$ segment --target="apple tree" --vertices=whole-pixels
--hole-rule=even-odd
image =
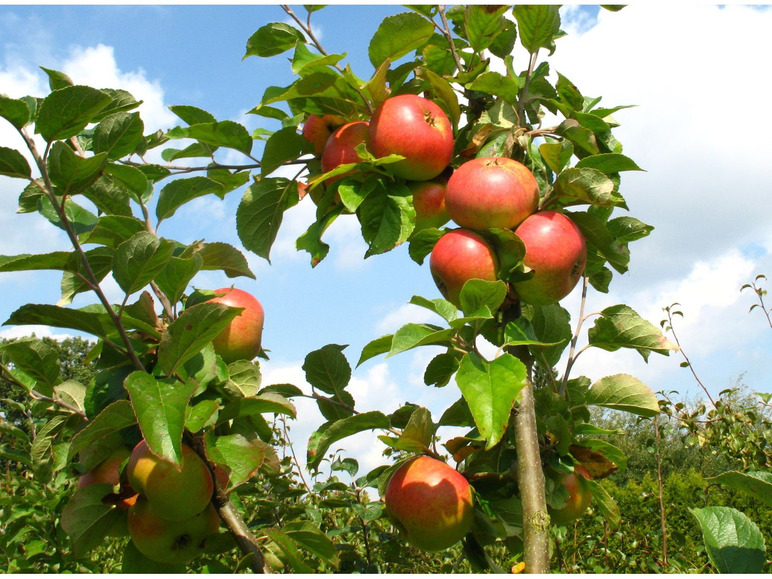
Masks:
[[[258,477],[275,480],[290,476],[279,459],[274,417],[297,418],[293,397],[312,396],[325,420],[308,440],[307,467],[316,471],[334,446],[357,432],[374,431],[391,460],[366,476],[383,497],[394,523],[412,540],[408,485],[388,491],[401,469],[432,461],[415,484],[457,489],[433,516],[456,508],[458,521],[432,549],[444,549],[460,540],[473,569],[499,569],[490,548],[503,546],[529,572],[548,572],[550,526],[580,516],[589,502],[614,526],[620,510],[596,481],[625,466],[625,457],[590,420],[589,407],[600,406],[652,417],[660,411],[655,394],[629,374],[593,378],[572,375],[573,364],[586,348],[634,349],[644,358],[675,349],[659,330],[623,303],[585,316],[591,290],[602,292],[630,266],[629,244],[648,235],[653,228],[628,214],[620,175],[640,169],[613,134],[622,105],[605,106],[549,65],[562,33],[558,6],[413,6],[381,22],[368,47],[373,72],[360,78],[339,54],[327,53],[310,25],[318,6],[305,7],[305,18],[282,6],[295,25],[279,22],[263,25],[247,40],[245,57],[289,57],[295,80],[288,86],[270,86],[251,112],[270,126],[254,132],[193,106],[171,107],[182,123],[169,130],[146,134],[135,98],[124,90],[78,86],[60,72],[47,69],[51,91],[43,97],[0,98],[0,115],[19,132],[25,151],[0,146],[0,174],[26,183],[19,197],[20,219],[34,213],[64,231],[72,247],[46,254],[0,255],[0,271],[61,270],[60,303],[20,305],[5,324],[39,324],[81,332],[98,339],[90,354],[100,371],[87,385],[61,380],[51,348],[35,338],[0,345],[3,377],[48,403],[46,422],[36,438],[35,461],[59,472],[91,473],[122,449],[124,457],[105,480],[82,485],[70,498],[60,521],[79,557],[112,533],[129,533],[122,570],[179,571],[201,553],[237,549],[255,572],[285,567],[308,572],[303,553],[334,568],[339,558],[333,540],[311,521],[251,524],[239,493]],[[163,226],[183,205],[207,194],[222,198],[237,191],[242,195],[235,220],[243,248],[268,260],[285,212],[299,203],[314,203],[316,218],[296,243],[319,268],[330,250],[324,234],[336,219],[358,220],[369,260],[406,243],[411,258],[437,280],[439,294],[410,300],[437,315],[438,324],[409,324],[366,345],[357,362],[425,347],[436,349],[424,375],[427,387],[458,389],[458,399],[439,416],[408,401],[396,413],[360,412],[347,388],[352,369],[340,346],[332,344],[307,354],[303,368],[313,393],[288,384],[261,385],[259,341],[242,349],[241,338],[262,328],[262,315],[246,302],[227,303],[228,289],[192,289],[196,273],[215,269],[234,279],[254,276],[241,249],[216,240],[184,244],[162,236]],[[199,459],[203,466],[181,482],[193,490],[183,497],[152,485],[154,470],[185,473]],[[583,298],[576,322],[559,301],[576,288]],[[112,304],[103,287],[111,275],[123,294]],[[88,292],[96,299],[90,306],[71,308],[73,297]],[[243,154],[243,165],[221,163],[223,152]],[[464,433],[442,440],[445,426]],[[249,318],[252,329],[239,334],[238,325]]]

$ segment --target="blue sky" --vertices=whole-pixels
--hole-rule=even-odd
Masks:
[[[664,316],[663,307],[679,301],[686,317],[677,326],[684,347],[713,395],[741,377],[753,389],[769,391],[772,383],[772,333],[758,311],[747,313],[754,297],[738,288],[762,272],[772,279],[772,227],[770,223],[770,116],[763,113],[772,85],[762,57],[772,53],[772,9],[673,4],[667,11],[636,3],[618,13],[571,7],[563,10],[563,26],[569,36],[559,40],[551,67],[571,79],[586,96],[604,95],[604,106],[636,104],[616,115],[622,126],[615,133],[646,173],[626,173],[621,186],[633,215],[656,227],[650,238],[632,245],[631,273],[616,278],[610,295],[590,294],[588,312],[625,301],[656,325]],[[263,121],[245,113],[257,104],[266,86],[291,83],[287,54],[270,59],[242,58],[249,35],[269,21],[289,21],[279,6],[70,6],[0,5],[0,92],[15,96],[47,94],[47,82],[38,66],[64,70],[78,83],[128,90],[144,100],[143,115],[147,128],[170,128],[179,122],[166,107],[180,103],[204,108],[221,120],[233,119],[254,129]],[[302,361],[306,353],[328,343],[351,344],[346,352],[353,365],[365,343],[410,321],[434,321],[422,311],[406,305],[412,295],[439,296],[427,269],[409,260],[405,247],[363,261],[364,249],[355,219],[339,219],[324,238],[331,246],[330,256],[313,270],[305,253],[295,252],[294,241],[314,218],[310,200],[289,211],[269,264],[253,255],[248,258],[258,280],[239,280],[236,285],[254,293],[266,308],[265,347],[271,350],[271,360],[262,365],[266,384],[288,381],[303,385]],[[440,390],[423,386],[421,377],[432,352],[418,352],[369,361],[356,371],[351,386],[362,409],[392,410],[408,399],[440,412],[459,396],[453,385]],[[403,10],[397,6],[334,5],[315,13],[315,29],[328,52],[348,53],[347,61],[361,78],[370,77],[367,43],[383,17]],[[636,353],[586,352],[575,369],[594,379],[622,371],[638,376],[653,389],[700,395],[678,356],[652,357],[646,365]],[[0,255],[66,249],[64,236],[34,216],[14,214],[20,183],[0,177]],[[241,192],[234,192],[224,202],[202,197],[164,224],[161,234],[184,242],[202,238],[238,244],[234,218]],[[57,274],[0,274],[0,322],[26,302],[54,303],[59,299]],[[365,462],[376,464],[381,446],[362,436],[347,446]],[[322,420],[301,403],[302,423],[295,426],[300,443]],[[232,283],[222,275],[209,273],[196,277],[194,286],[215,288]],[[0,145],[19,146],[12,132],[0,126]],[[579,311],[576,294],[563,303],[575,318]],[[30,329],[0,327],[0,336],[18,335]]]

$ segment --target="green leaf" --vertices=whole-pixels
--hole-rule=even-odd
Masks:
[[[417,452],[422,452],[430,448],[435,430],[430,411],[423,407],[417,407],[411,414],[407,424],[403,430],[401,435],[395,447],[402,450]]]
[[[177,179],[166,184],[160,191],[156,208],[156,216],[161,220],[170,218],[180,207],[193,199],[210,194],[214,194],[223,197],[223,188],[221,184],[206,177],[200,176],[189,178]]]
[[[393,336],[387,357],[409,350],[416,347],[427,345],[445,345],[450,346],[452,338],[456,335],[457,330],[450,328],[443,328],[430,324],[424,324],[408,323],[397,330]]]
[[[55,90],[69,86],[74,84],[71,78],[66,74],[62,72],[44,67],[40,67],[48,76],[50,89]]]
[[[414,228],[415,222],[415,211],[409,196],[387,194],[381,195],[369,195],[360,205],[358,213],[363,236],[369,247],[365,254],[365,258],[375,255],[385,253],[407,240]]]
[[[216,122],[216,118],[209,112],[197,107],[189,105],[172,105],[168,108],[181,119],[189,125],[192,125],[206,123],[212,123]]]
[[[290,521],[281,528],[297,545],[313,554],[328,563],[334,566],[338,566],[339,560],[338,549],[334,543],[311,521]]]
[[[518,25],[521,42],[528,52],[535,53],[541,48],[547,48],[552,53],[555,48],[555,39],[560,33],[560,22],[559,7],[555,5],[517,5],[514,9],[514,15]]]
[[[524,364],[517,358],[509,354],[505,354],[489,362],[474,353],[466,353],[462,359],[456,376],[456,380],[464,398],[468,404],[479,432],[486,440],[486,450],[491,449],[501,440],[509,422],[510,414],[516,399],[527,380],[527,373]]]
[[[128,294],[132,294],[142,289],[166,268],[174,249],[174,244],[151,233],[144,231],[133,236],[128,240],[119,245],[116,250],[113,276],[120,287]]]
[[[101,316],[91,312],[60,307],[48,304],[27,304],[15,310],[3,325],[41,325],[78,330],[100,337],[107,337],[107,328]]]
[[[296,410],[294,405],[288,400],[279,394],[272,392],[267,392],[259,395],[237,399],[227,404],[218,417],[218,425],[238,417],[266,413],[281,414],[296,418]]]
[[[73,255],[78,255],[71,252],[59,251],[46,254],[23,254],[12,256],[6,256],[0,255],[0,272],[11,272],[41,270],[65,270],[69,269],[71,264]]]
[[[625,171],[643,171],[632,159],[619,153],[603,153],[596,155],[589,156],[580,160],[576,165],[577,168],[594,168],[608,175]]]
[[[317,469],[331,445],[351,435],[368,430],[379,429],[388,429],[390,425],[388,417],[379,411],[370,411],[345,418],[332,422],[327,422],[311,435],[308,443],[307,454],[307,464],[310,469]]]
[[[203,258],[202,270],[219,270],[224,272],[228,278],[232,278],[242,276],[256,279],[256,277],[249,267],[247,259],[241,251],[229,244],[222,242],[212,242],[210,243],[204,243],[197,253]]]
[[[14,178],[31,179],[31,169],[28,162],[21,153],[14,149],[4,147],[0,147],[0,175]]]
[[[772,473],[768,472],[758,471],[741,472],[737,471],[728,471],[717,476],[705,479],[709,481],[715,481],[730,487],[744,492],[749,494],[768,506],[772,506]]]
[[[282,53],[292,48],[299,42],[305,42],[305,38],[302,32],[293,26],[283,23],[271,23],[261,27],[248,39],[244,58],[251,56],[268,57],[274,56]]]
[[[388,353],[390,351],[393,340],[393,335],[389,334],[380,337],[366,344],[361,353],[357,363],[357,367],[368,360],[379,355]]]
[[[104,215],[98,219],[96,226],[84,237],[83,241],[87,243],[101,244],[114,249],[135,235],[146,230],[145,223],[134,217],[110,215]]]
[[[160,274],[156,276],[155,280],[159,288],[169,299],[172,304],[177,303],[183,295],[193,277],[202,269],[203,259],[199,253],[193,253],[186,257],[171,257],[167,263],[166,267]]]
[[[492,318],[503,302],[506,297],[507,292],[507,288],[506,284],[500,281],[488,281],[480,279],[471,279],[465,282],[460,293],[460,303],[462,311],[469,317],[475,317]]]
[[[261,175],[265,177],[269,175],[279,168],[286,162],[294,160],[303,154],[304,149],[308,146],[308,140],[296,131],[295,127],[286,127],[270,135],[266,143],[261,160]]]
[[[36,121],[36,131],[47,141],[64,140],[77,135],[112,101],[111,97],[104,92],[87,86],[66,86],[53,91],[45,98],[40,106]]]
[[[434,32],[434,26],[431,21],[415,13],[406,12],[387,17],[381,22],[370,42],[368,49],[370,61],[376,69],[386,60],[394,61],[425,45]]]
[[[14,368],[22,371],[38,382],[36,388],[43,394],[50,396],[53,391],[53,387],[59,382],[60,368],[57,351],[45,342],[36,338],[25,338],[6,342],[0,344],[0,355],[5,362],[13,364]]]
[[[652,351],[667,356],[671,350],[675,351],[679,348],[667,339],[657,327],[643,319],[630,307],[623,304],[604,309],[601,313],[601,317],[596,320],[594,326],[588,330],[589,345],[609,351],[615,351],[621,348],[629,348],[637,350],[646,361]]]
[[[213,431],[208,431],[205,436],[206,453],[208,458],[218,464],[223,465],[227,468],[229,476],[228,489],[232,489],[242,484],[250,479],[264,463],[269,446],[258,440],[249,440],[242,435],[238,434],[216,436]]]
[[[29,105],[23,99],[12,99],[6,95],[0,94],[0,117],[5,119],[18,129],[21,129],[29,123],[32,117]]]
[[[614,500],[609,494],[604,487],[594,480],[586,481],[592,492],[593,502],[599,512],[609,524],[612,530],[618,529],[622,519],[620,509]]]
[[[470,5],[466,7],[464,24],[466,29],[466,37],[475,52],[479,52],[489,47],[496,39],[499,33],[505,28],[507,21],[504,17],[504,13],[509,10],[509,6],[494,6]]]
[[[119,159],[135,152],[138,146],[144,142],[144,124],[138,113],[119,112],[108,116],[97,125],[94,131],[92,142],[94,152],[99,153],[105,152],[110,159]]]
[[[182,436],[184,428],[186,408],[197,386],[192,382],[183,382],[173,379],[156,380],[153,376],[143,371],[136,371],[129,375],[124,382],[125,387],[129,394],[140,429],[149,449],[156,455],[177,465],[182,465]]]
[[[57,305],[66,305],[71,303],[74,296],[80,293],[92,290],[89,284],[83,280],[87,279],[80,255],[74,254],[67,269],[63,274],[61,282],[61,298]],[[84,255],[97,282],[101,282],[112,270],[114,253],[110,247],[98,247],[87,251]]]
[[[105,173],[111,176],[115,184],[126,189],[135,200],[147,202],[152,194],[152,189],[149,178],[141,168],[113,163],[108,163],[105,169]],[[143,166],[143,170],[149,170],[150,166]]]
[[[646,417],[652,417],[659,413],[659,406],[656,396],[651,389],[636,378],[627,374],[618,374],[600,379],[593,384],[588,393],[586,400],[587,404],[605,407],[623,411]]]
[[[689,509],[697,520],[701,528],[706,549],[710,560],[720,573],[738,574],[743,573],[763,573],[766,559],[764,538],[757,525],[741,512],[732,507],[720,507],[694,508]]]
[[[113,490],[109,484],[92,484],[77,491],[70,499],[62,511],[61,520],[61,526],[70,538],[72,543],[73,556],[77,558],[84,557],[102,544],[110,531],[125,515],[122,511],[108,504],[103,503],[103,497]]]
[[[564,170],[572,158],[574,151],[573,146],[569,140],[563,140],[559,142],[550,142],[539,145],[539,152],[551,170],[557,174]]]
[[[60,195],[72,195],[82,192],[94,183],[101,176],[107,164],[108,158],[106,153],[100,153],[90,157],[82,157],[74,152],[71,148],[64,143],[57,141],[52,146],[47,159],[47,167],[50,179]]]
[[[351,366],[342,351],[346,346],[329,344],[317,350],[310,352],[306,357],[302,366],[309,384],[318,389],[329,394],[336,394],[347,386],[351,377]]]
[[[137,421],[132,404],[127,400],[119,400],[110,404],[90,420],[86,426],[74,435],[68,453],[69,460],[81,450],[87,448],[101,439],[116,433],[125,428],[135,425]]]
[[[612,194],[614,190],[614,182],[598,169],[590,168],[570,168],[562,171],[558,176],[554,184],[555,193],[559,196],[562,205],[566,206],[581,203],[604,206],[613,205],[614,201]]]
[[[270,528],[263,533],[276,545],[283,555],[293,572],[304,574],[309,574],[313,573],[314,569],[303,561],[303,556],[294,540],[282,530],[275,528]]]
[[[334,54],[324,55],[310,51],[305,43],[296,43],[291,68],[294,75],[303,76],[317,69],[336,65],[346,55]]]
[[[270,262],[270,250],[275,240],[282,222],[284,212],[297,204],[299,200],[296,183],[283,178],[262,179],[249,187],[246,191],[237,210],[237,232],[242,243],[247,250],[252,251]]]
[[[212,147],[224,147],[234,149],[247,155],[251,153],[253,140],[247,129],[242,125],[234,121],[226,120],[195,124],[188,127],[177,127],[167,132],[167,136],[171,138],[188,138],[196,140]]]

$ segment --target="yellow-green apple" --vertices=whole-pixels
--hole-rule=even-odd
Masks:
[[[592,494],[587,482],[590,478],[589,472],[582,464],[576,464],[572,473],[568,474],[562,474],[559,479],[559,484],[563,485],[568,491],[569,495],[565,506],[558,509],[548,508],[552,524],[563,525],[572,522],[584,514],[592,499]]]
[[[434,179],[427,181],[412,181],[407,183],[413,197],[413,204],[416,212],[415,223],[415,231],[432,227],[439,228],[448,222],[450,217],[445,204],[445,191],[447,183],[445,180]]]
[[[166,519],[159,515],[154,505],[144,497],[140,497],[128,510],[127,523],[129,534],[136,548],[148,558],[160,563],[177,564],[189,561],[202,553],[205,546],[206,539],[218,532],[220,521],[218,514],[211,504],[197,514],[186,519],[174,521]]]
[[[321,156],[326,144],[327,140],[334,130],[345,123],[345,119],[341,116],[329,114],[325,114],[321,116],[314,114],[310,114],[303,126],[302,130],[302,134],[312,145],[315,156]]]
[[[227,364],[239,360],[252,360],[257,356],[261,348],[264,319],[264,310],[260,302],[253,296],[247,292],[234,288],[221,288],[214,291],[218,296],[208,301],[243,309],[221,333],[217,335],[213,341],[215,352],[220,355]]]
[[[125,447],[119,447],[89,472],[85,473],[79,477],[77,487],[79,489],[97,483],[104,483],[114,486],[120,483],[120,468],[122,464],[130,455],[130,451]]]
[[[367,146],[369,121],[354,121],[345,124],[335,130],[327,140],[321,158],[322,171],[326,173],[343,164],[355,163],[361,160],[356,150],[357,146],[363,143]],[[346,173],[329,179],[327,183],[331,183],[349,174]]]
[[[450,177],[446,191],[446,205],[452,220],[460,226],[478,230],[493,228],[513,229],[536,211],[539,201],[539,186],[534,176],[528,168],[514,159],[503,157],[483,157],[470,160],[460,165]]]
[[[450,121],[444,112],[437,104],[430,100],[415,94],[403,94],[386,99],[377,107],[370,121],[370,149],[375,156],[380,157],[397,154],[406,158],[387,166],[396,175],[404,179],[419,181],[432,179],[440,174],[450,163],[453,152],[453,130]]]
[[[142,439],[132,451],[127,468],[128,480],[132,487],[152,504],[154,509],[161,517],[171,520],[185,520],[204,510],[210,502],[214,487],[212,476],[208,467],[192,448],[182,443],[182,464],[179,468],[173,463],[163,460],[151,452],[146,442]]]
[[[409,461],[397,469],[388,482],[384,497],[386,509],[397,525],[405,530],[409,542],[416,547],[428,551],[436,551],[448,548],[463,538],[471,529],[474,517],[472,490],[467,480],[459,473],[444,462],[427,456],[420,456]]]
[[[513,284],[514,291],[522,301],[536,305],[546,305],[555,303],[567,296],[574,288],[584,272],[587,256],[586,243],[583,235],[574,222],[564,214],[551,211],[541,211],[529,216],[514,232],[524,243],[526,251],[523,263],[534,271],[534,275],[527,280]]]
[[[437,241],[430,255],[430,271],[437,286],[445,298],[456,306],[460,308],[460,293],[465,282],[471,279],[482,279],[488,281],[497,281],[498,259],[493,249],[483,237],[474,231],[462,228],[448,231]]]

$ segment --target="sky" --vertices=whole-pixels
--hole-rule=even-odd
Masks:
[[[684,317],[675,319],[678,338],[712,396],[742,380],[752,390],[772,390],[772,332],[759,310],[749,311],[756,296],[739,288],[763,273],[772,279],[772,231],[770,206],[772,117],[765,112],[772,85],[766,62],[772,51],[772,7],[635,4],[615,13],[587,6],[562,9],[564,38],[559,39],[550,67],[573,81],[585,96],[603,96],[602,106],[635,105],[614,115],[621,125],[614,133],[643,171],[623,173],[621,190],[633,215],[656,228],[647,239],[633,243],[630,273],[615,276],[609,295],[590,291],[586,311],[591,312],[625,302],[657,326],[665,316],[664,308],[678,301]],[[0,94],[45,96],[49,86],[39,66],[64,71],[78,84],[125,89],[144,101],[141,110],[147,133],[181,124],[167,107],[180,104],[202,107],[220,120],[238,120],[250,129],[278,127],[246,113],[258,103],[266,87],[293,82],[286,54],[269,59],[243,58],[247,39],[264,23],[290,20],[274,5],[187,6],[181,5],[0,5]],[[301,367],[306,354],[329,343],[348,344],[346,354],[353,367],[368,342],[409,322],[440,322],[422,309],[407,304],[411,296],[440,297],[427,268],[410,261],[406,247],[364,260],[365,247],[355,218],[337,220],[324,237],[332,250],[317,268],[311,268],[308,254],[295,250],[295,240],[313,220],[314,207],[309,200],[288,211],[269,263],[253,254],[247,256],[257,279],[235,279],[235,285],[256,295],[266,310],[265,344],[271,359],[262,363],[263,385],[290,382],[308,390]],[[435,419],[460,395],[454,385],[439,389],[423,385],[422,373],[435,351],[426,348],[390,358],[377,357],[355,369],[350,387],[359,409],[389,412],[408,401],[429,407]],[[356,74],[366,79],[374,72],[366,54],[369,40],[384,17],[404,10],[395,5],[332,5],[314,14],[316,34],[329,52],[343,53]],[[622,372],[636,375],[654,391],[678,391],[680,398],[704,396],[677,354],[650,357],[648,364],[636,353],[589,350],[580,357],[572,374],[596,379]],[[16,215],[16,203],[23,182],[0,177],[0,256],[69,249],[64,235],[36,215]],[[159,234],[187,243],[199,239],[239,244],[234,217],[242,192],[233,192],[226,199],[200,198],[165,222]],[[0,274],[0,323],[24,303],[56,303],[60,297],[57,273]],[[362,472],[384,462],[381,443],[369,432],[347,440],[342,446],[360,460]],[[300,448],[323,420],[309,400],[297,402],[300,419],[290,425],[293,442]],[[0,326],[0,337],[65,334],[45,328]],[[195,287],[216,288],[234,283],[220,273],[206,272],[193,279]],[[20,138],[0,123],[0,146],[21,147]],[[577,291],[562,302],[575,321],[580,314]],[[104,287],[115,301],[122,297],[116,283],[109,279]],[[525,69],[523,55],[515,54],[515,69]],[[82,307],[94,299],[81,297],[73,305]]]

